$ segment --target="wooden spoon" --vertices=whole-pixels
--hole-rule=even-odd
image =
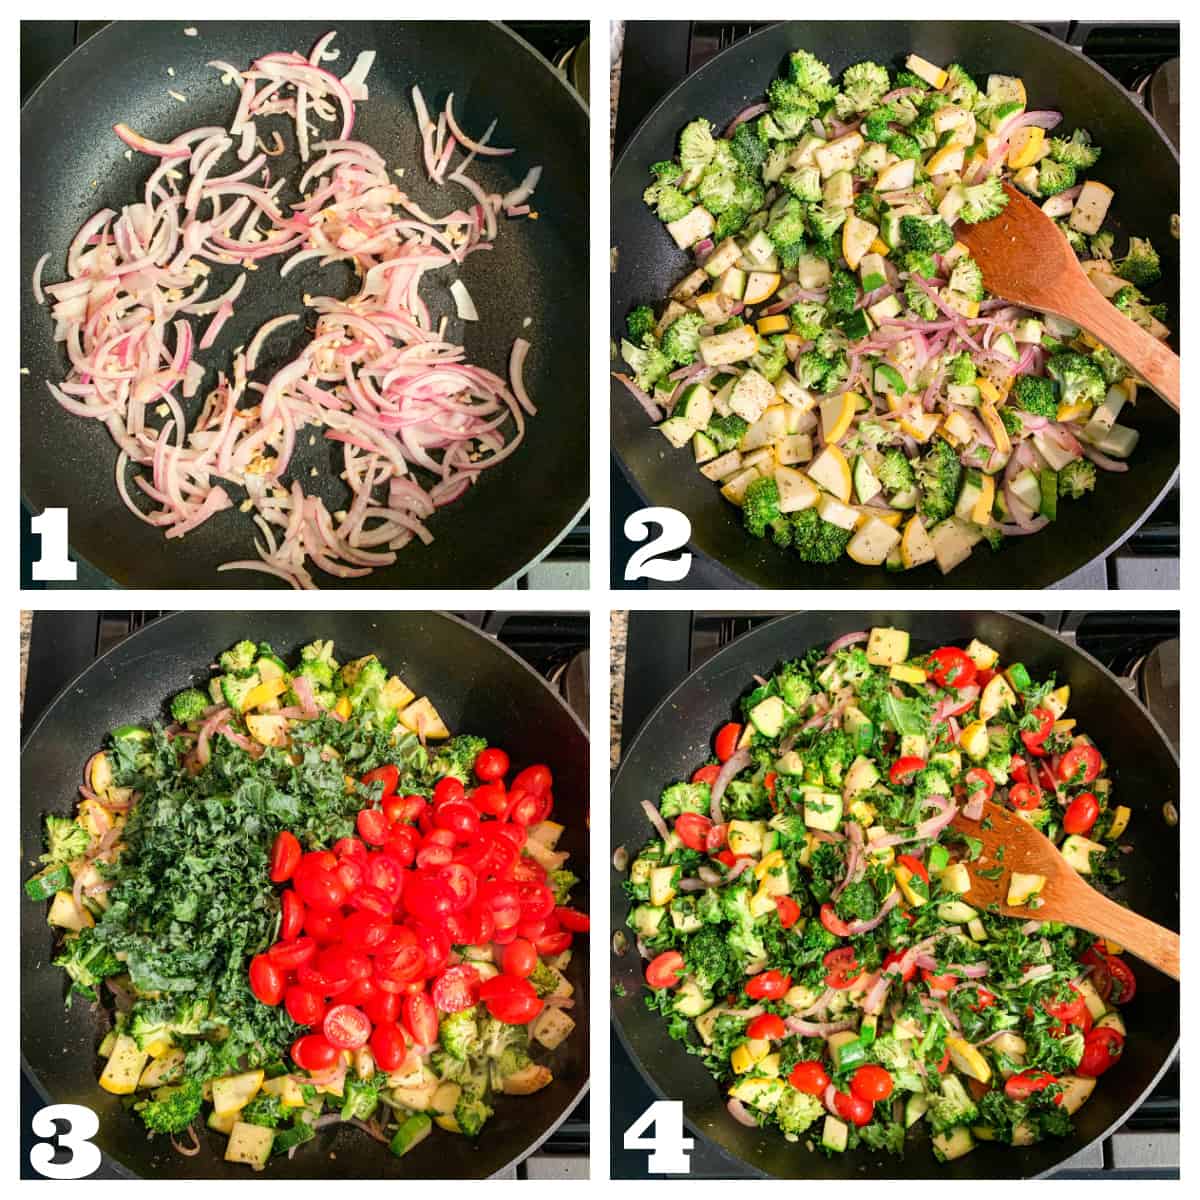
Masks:
[[[999,217],[974,224],[960,222],[954,231],[980,266],[986,291],[1013,303],[1057,315],[1082,327],[1118,355],[1178,412],[1180,404],[1180,359],[1170,348],[1120,312],[1092,285],[1059,228],[1041,209],[1008,183],[1003,184],[1010,201]]]
[[[968,864],[972,889],[963,897],[970,905],[1015,918],[1058,921],[1081,928],[1114,942],[1177,981],[1180,977],[1180,934],[1156,924],[1103,896],[1072,868],[1049,839],[1013,811],[988,801],[981,820],[966,819],[959,811],[951,827],[984,843],[980,858]],[[1010,876],[1014,871],[1044,876],[1046,881],[1040,895],[1041,907],[1011,906],[1006,903]],[[1002,868],[997,879],[982,878],[979,869],[990,870]]]

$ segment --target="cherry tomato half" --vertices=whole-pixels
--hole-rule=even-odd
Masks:
[[[437,1043],[439,1023],[435,1002],[426,992],[422,991],[405,996],[402,1003],[403,1026],[418,1046],[431,1046]]]
[[[1084,792],[1075,797],[1066,808],[1063,819],[1063,827],[1066,833],[1074,835],[1086,835],[1094,826],[1099,814],[1099,804],[1095,794],[1088,792]]]
[[[433,984],[432,999],[438,1010],[448,1013],[463,1011],[473,1006],[477,1001],[480,991],[480,977],[474,967],[466,963],[447,968]]]
[[[873,1119],[874,1107],[870,1101],[864,1100],[856,1095],[835,1090],[833,1097],[833,1106],[838,1115],[844,1120],[852,1123],[857,1126],[863,1126],[867,1124]]]
[[[787,1030],[783,1020],[780,1016],[770,1013],[763,1013],[751,1020],[746,1029],[746,1037],[753,1040],[782,1040],[787,1034]]]
[[[690,783],[708,783],[710,786],[715,782],[720,770],[719,764],[709,764],[696,770],[691,777]]]
[[[1090,1078],[1098,1078],[1117,1062],[1123,1052],[1124,1038],[1117,1029],[1110,1027],[1094,1028],[1086,1037],[1082,1057],[1076,1070],[1079,1075]]]
[[[309,1072],[317,1072],[327,1070],[336,1064],[339,1054],[338,1049],[322,1034],[306,1034],[297,1039],[291,1047],[291,1056],[296,1065]]]
[[[745,985],[746,994],[752,998],[757,999],[775,1000],[783,997],[791,987],[791,976],[772,969],[760,973],[750,978]]]
[[[1021,731],[1021,738],[1027,750],[1039,756],[1043,754],[1042,745],[1048,736],[1053,726],[1054,716],[1050,710],[1040,707],[1036,707],[1032,714],[1039,724],[1033,729]]]
[[[260,954],[252,957],[248,971],[250,989],[261,1003],[273,1007],[278,1005],[283,997],[285,984],[285,976],[283,970],[266,955]]]
[[[283,1002],[290,1017],[299,1025],[311,1027],[317,1025],[324,1015],[326,1006],[324,999],[319,993],[297,984],[287,987]]]
[[[929,657],[933,668],[931,673],[933,679],[939,686],[960,690],[971,685],[976,676],[976,668],[974,663],[961,648],[950,646],[946,646],[933,651]]]
[[[720,762],[725,763],[735,752],[742,733],[742,725],[731,721],[720,728],[714,742],[715,753]]]
[[[390,1072],[399,1070],[405,1063],[409,1055],[408,1041],[404,1033],[396,1023],[377,1024],[371,1033],[370,1044],[372,1054],[378,1066],[382,1069]]]
[[[502,749],[490,747],[479,753],[475,760],[473,769],[476,777],[483,782],[490,782],[503,779],[508,773],[510,765],[509,757]]]
[[[303,928],[305,909],[303,902],[295,890],[290,888],[283,891],[281,898],[281,918],[279,936],[281,940],[290,940],[298,936]]]
[[[1037,1070],[1027,1070],[1009,1077],[1004,1086],[1005,1094],[1011,1099],[1017,1101],[1026,1101],[1035,1094],[1057,1083],[1057,1078],[1048,1072]],[[1061,1095],[1054,1101],[1061,1105]]]
[[[675,820],[674,831],[687,848],[697,851],[705,851],[707,847],[707,836],[712,827],[711,819],[701,814],[692,812],[684,812]]]
[[[272,945],[267,952],[272,962],[282,971],[294,971],[302,965],[311,961],[317,953],[317,943],[312,936],[301,936],[289,941],[279,941]]]
[[[397,766],[393,764],[386,764],[366,773],[362,778],[362,782],[366,787],[378,782],[383,783],[382,797],[387,798],[395,793],[399,779],[399,771]]]
[[[360,810],[356,819],[356,829],[362,840],[370,845],[377,846],[383,845],[389,834],[390,824],[383,810],[369,808]]]
[[[1071,783],[1089,783],[1096,779],[1100,772],[1102,761],[1099,751],[1093,746],[1083,743],[1074,746],[1063,755],[1059,763],[1058,774],[1060,780]]]
[[[822,1096],[831,1081],[829,1076],[820,1060],[806,1060],[797,1063],[793,1068],[788,1078],[791,1086],[804,1093],[816,1096]]]
[[[1123,1005],[1132,1000],[1137,990],[1136,978],[1130,967],[1120,958],[1114,955],[1107,955],[1105,963],[1105,967],[1112,980],[1111,998],[1115,1004]]]
[[[684,963],[682,955],[677,951],[671,950],[660,954],[650,961],[646,969],[646,980],[649,987],[656,989],[674,988],[680,981],[684,972]]]
[[[269,878],[274,883],[281,883],[291,878],[301,859],[303,851],[297,838],[290,831],[282,830],[275,837],[271,852]]]
[[[776,909],[781,926],[785,929],[791,929],[799,919],[801,912],[799,905],[790,897],[782,896],[775,899]]]
[[[1009,791],[1008,799],[1013,808],[1025,811],[1031,811],[1040,807],[1042,795],[1040,789],[1034,784],[1029,782],[1015,784]]]
[[[985,800],[990,800],[995,790],[995,782],[990,772],[983,768],[976,767],[967,771],[964,777],[966,794],[970,797],[982,791]]]
[[[526,1024],[539,1014],[544,1006],[533,987],[527,980],[505,975],[497,975],[484,982],[478,989],[479,1000],[483,1002],[492,1016],[504,1024]]]
[[[887,1099],[892,1093],[894,1084],[891,1076],[885,1068],[874,1064],[865,1064],[857,1069],[851,1078],[850,1087],[852,1094],[861,1100],[874,1104]]]
[[[890,769],[889,777],[892,784],[898,786],[908,786],[918,772],[924,769],[926,765],[925,759],[915,756],[904,756],[897,760]]]
[[[822,960],[826,970],[826,986],[839,990],[847,990],[862,972],[851,946],[843,946],[828,952]]]

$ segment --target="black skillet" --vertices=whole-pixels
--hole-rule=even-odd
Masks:
[[[700,114],[721,130],[745,106],[760,99],[793,48],[806,47],[839,73],[849,64],[868,58],[897,68],[910,49],[939,64],[959,62],[978,79],[990,73],[1019,74],[1027,85],[1030,107],[1062,111],[1064,130],[1086,127],[1104,150],[1095,175],[1116,190],[1113,212],[1117,229],[1150,237],[1162,255],[1164,280],[1154,291],[1171,306],[1172,323],[1178,324],[1179,243],[1169,233],[1170,216],[1179,210],[1178,155],[1155,124],[1112,77],[1071,48],[1030,26],[993,22],[804,22],[775,25],[736,42],[666,95],[637,130],[614,166],[611,199],[611,240],[618,256],[611,286],[610,330],[619,339],[627,312],[640,303],[658,303],[691,267],[690,256],[676,248],[642,198],[651,162],[674,156],[679,129]],[[723,566],[731,583],[762,587],[907,588],[1047,587],[1119,545],[1137,529],[1173,482],[1178,469],[1179,424],[1176,414],[1146,390],[1132,419],[1142,435],[1126,476],[1104,480],[1087,500],[1062,505],[1056,529],[1031,537],[1010,539],[999,554],[980,549],[945,578],[932,566],[900,574],[862,567],[845,558],[830,566],[811,566],[744,533],[739,513],[695,467],[688,450],[674,451],[650,425],[641,407],[616,381],[611,388],[612,446],[633,488],[647,504],[677,508],[692,520],[692,550]]]
[[[1179,830],[1163,821],[1162,804],[1179,801],[1178,759],[1155,722],[1102,665],[1055,634],[1021,616],[997,613],[796,613],[762,626],[722,650],[682,682],[652,713],[625,754],[612,789],[612,839],[632,854],[653,835],[639,805],[672,781],[687,776],[710,755],[711,732],[735,715],[738,698],[752,686],[752,674],[767,675],[778,663],[854,630],[889,624],[911,631],[914,654],[948,643],[964,645],[975,636],[999,650],[1004,661],[1023,660],[1034,677],[1054,675],[1072,688],[1070,712],[1105,751],[1117,794],[1133,811],[1128,839],[1135,849],[1120,864],[1127,878],[1119,897],[1136,911],[1173,929],[1179,926]],[[666,1035],[661,1018],[643,1005],[642,964],[630,938],[629,950],[613,959],[613,1012],[618,1035],[652,1089],[661,1096],[683,1100],[689,1126],[754,1172],[776,1177],[829,1179],[924,1177],[943,1179],[1022,1178],[1044,1175],[1121,1124],[1149,1092],[1172,1059],[1180,1033],[1179,984],[1133,960],[1138,993],[1123,1011],[1129,1030],[1128,1053],[1105,1075],[1075,1120],[1076,1135],[1018,1150],[984,1142],[962,1159],[939,1166],[925,1138],[910,1143],[903,1161],[866,1150],[828,1158],[788,1143],[777,1133],[744,1128],[727,1115],[724,1096],[699,1061]],[[618,873],[613,870],[610,891],[613,929],[624,928],[629,908]]]
[[[340,661],[373,652],[420,694],[429,694],[452,730],[475,731],[507,749],[516,768],[544,760],[555,777],[556,815],[566,828],[561,843],[582,879],[579,895],[587,897],[588,836],[587,831],[588,745],[583,727],[541,678],[505,648],[455,617],[437,613],[191,613],[179,613],[153,622],[96,661],[62,691],[29,734],[22,751],[21,833],[23,874],[30,874],[40,850],[43,814],[72,812],[83,764],[115,725],[161,717],[161,702],[190,683],[206,679],[218,653],[241,638],[269,641],[285,658],[316,637],[334,639]],[[63,973],[49,965],[55,939],[45,920],[45,904],[21,903],[21,1063],[47,1102],[85,1104],[100,1115],[100,1131],[95,1140],[118,1171],[128,1177],[248,1179],[247,1170],[222,1161],[224,1138],[201,1129],[201,1154],[189,1159],[174,1152],[165,1137],[149,1141],[139,1117],[97,1086],[97,1022],[89,1006],[78,1000],[64,1010]],[[288,1158],[272,1158],[268,1178],[486,1178],[503,1172],[535,1150],[573,1108],[587,1085],[589,1016],[586,943],[574,956],[567,973],[575,987],[577,1030],[548,1060],[556,1079],[547,1089],[528,1097],[501,1097],[478,1143],[438,1131],[401,1160],[354,1128],[334,1126]]]
[[[525,381],[538,411],[516,456],[488,472],[466,498],[432,518],[433,545],[406,547],[393,567],[349,583],[362,587],[490,587],[503,582],[546,553],[578,517],[587,500],[586,356],[579,353],[587,328],[587,111],[542,55],[500,24],[452,22],[212,22],[188,38],[181,22],[111,24],[81,46],[41,84],[22,109],[21,267],[22,323],[22,496],[31,509],[67,506],[73,552],[126,587],[277,587],[265,574],[215,573],[221,562],[254,557],[252,523],[234,508],[218,515],[184,539],[170,542],[125,511],[113,484],[117,449],[99,424],[70,416],[50,397],[43,380],[61,381],[66,357],[28,286],[36,260],[50,251],[44,282],[63,279],[67,247],[84,220],[98,209],[133,203],[154,164],[142,155],[129,160],[110,126],[121,121],[160,141],[201,124],[228,124],[237,96],[205,62],[219,58],[241,67],[265,52],[294,49],[306,54],[319,36],[336,26],[341,57],[331,65],[343,74],[363,49],[377,52],[353,133],[404,170],[403,186],[426,210],[439,214],[462,202],[466,193],[453,184],[440,191],[425,180],[410,92],[418,83],[432,109],[454,91],[456,116],[466,132],[478,134],[497,116],[496,144],[517,147],[512,157],[477,160],[469,171],[489,190],[512,190],[535,163],[545,167],[534,201],[540,220],[502,221],[494,251],[473,255],[461,270],[482,319],[460,322],[441,273],[424,288],[435,317],[449,315],[449,336],[462,338],[470,360],[507,378],[508,355],[515,336],[531,341]],[[251,273],[234,317],[202,360],[210,370],[206,391],[220,366],[271,316],[303,310],[303,293],[349,295],[350,269],[305,263],[281,281],[275,264]],[[292,476],[324,497],[331,513],[344,507],[347,493],[336,477],[343,459],[332,443],[300,437]],[[270,339],[255,377],[264,378],[293,357],[308,335],[298,323]],[[339,582],[314,571],[319,586],[339,586]],[[279,117],[281,134],[290,148],[294,138]]]

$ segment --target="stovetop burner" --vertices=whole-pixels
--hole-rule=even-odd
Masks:
[[[61,689],[95,659],[165,612],[144,610],[109,612],[35,612],[30,633],[22,716],[22,739]],[[588,614],[476,611],[457,614],[511,650],[551,682],[586,726],[588,717],[586,666],[589,631]],[[512,1178],[586,1178],[590,1139],[590,1096],[587,1092],[572,1113],[534,1154],[518,1165]],[[28,1152],[33,1143],[28,1119],[43,1103],[22,1073],[22,1178],[41,1178],[28,1168]],[[114,1178],[103,1168],[90,1178]]]
[[[723,49],[763,26],[762,22],[703,22],[633,21],[625,22],[614,140],[614,159],[642,120],[667,92]],[[1037,27],[1083,52],[1139,98],[1174,143],[1178,146],[1180,33],[1178,22],[1060,22],[1037,22]],[[1058,589],[1093,589],[1178,588],[1180,579],[1179,490],[1176,484],[1136,533],[1115,554],[1089,564],[1054,586]],[[729,588],[729,577],[712,564],[694,560],[688,579],[679,585],[646,582],[620,584],[626,588]],[[614,459],[611,466],[612,529],[622,529],[626,517],[643,506]],[[611,580],[621,581],[632,546],[617,535],[610,543]]]
[[[655,706],[683,679],[728,644],[780,614],[764,612],[632,612],[628,614],[620,726],[621,745],[628,746]],[[1090,612],[1025,611],[1021,614],[1053,630],[1099,660],[1141,698],[1178,750],[1179,617],[1177,612]],[[1150,1096],[1116,1133],[1068,1160],[1055,1174],[1054,1178],[1119,1179],[1179,1179],[1180,1075],[1177,1057]],[[612,1177],[645,1178],[645,1153],[622,1150],[620,1135],[654,1098],[614,1033],[611,1037]],[[698,1139],[690,1161],[692,1178],[743,1178],[741,1165],[711,1144]]]

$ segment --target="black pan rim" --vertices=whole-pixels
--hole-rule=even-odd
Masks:
[[[757,630],[752,630],[719,651],[679,681],[644,720],[622,758],[610,789],[610,798],[615,795],[625,764],[660,714],[696,673],[724,656],[736,657],[730,653]],[[1068,642],[1058,633],[1019,613],[1008,610],[965,609],[960,615],[971,618],[991,611],[1011,620],[1024,629],[1048,635],[1068,653],[1077,655],[1107,678],[1114,686],[1122,687],[1117,676],[1085,650]],[[1179,1055],[1179,1037],[1148,1085],[1115,1121],[1089,1142],[1076,1147],[1056,1165],[1027,1178],[1039,1179],[1046,1178],[1071,1157],[1108,1137],[1141,1105]],[[679,1099],[663,1092],[631,1045],[619,1016],[613,1011],[612,1026],[624,1051],[654,1096],[665,1100]],[[724,1146],[716,1142],[690,1120],[685,1105],[684,1122],[688,1129],[727,1159],[753,1174],[754,1178],[776,1178],[733,1154]],[[1179,757],[1157,721],[1135,695],[1127,693],[1148,721],[1178,770]],[[786,620],[807,614],[780,612],[758,629],[764,629]],[[939,610],[886,609],[887,616],[897,618],[910,611],[921,611],[924,616]],[[838,615],[852,621],[857,617],[870,615],[864,610],[839,611]],[[610,894],[613,887],[614,874],[610,879]],[[874,615],[883,616],[883,612],[876,611]]]
[[[500,651],[526,674],[536,681],[570,718],[590,749],[590,737],[581,720],[544,678],[519,656],[497,638],[484,633],[468,621],[447,610],[432,609],[427,612],[458,626]],[[95,659],[55,694],[20,744],[22,754],[54,710],[85,676],[102,664],[145,631],[167,623],[188,619],[191,614],[185,610],[176,610],[154,619]],[[486,1178],[497,1178],[536,1152],[559,1128],[590,1090],[590,1073],[541,1136]],[[22,1048],[20,1055],[21,1071],[45,1102],[53,1103],[54,1099],[37,1072],[31,1067]],[[142,1178],[106,1152],[101,1151],[103,1162],[125,1179]],[[385,620],[394,613],[364,611],[356,614],[367,620],[374,618]],[[320,619],[321,611],[305,611],[305,619]],[[585,982],[590,985],[590,953],[586,959]]]
[[[487,20],[474,23],[490,26],[507,36],[552,76],[559,90],[571,100],[590,125],[590,109],[586,99],[569,84],[563,74],[535,47],[503,21]],[[506,577],[491,585],[493,589],[505,587],[546,559],[576,526],[590,506],[588,475],[584,472],[583,499],[578,507],[549,542],[523,565]],[[21,104],[21,120],[39,94],[60,72],[65,70],[80,51],[118,26],[135,25],[140,22],[115,20],[107,23],[74,48],[72,52],[43,77]],[[259,580],[226,584],[214,582],[211,587],[217,590],[249,590],[268,589],[277,591],[286,590],[287,584],[263,575]],[[69,549],[71,558],[108,579],[109,575],[96,566],[71,543]],[[20,503],[33,516],[42,510],[28,498],[23,478],[20,485]],[[332,578],[318,590],[354,590],[354,581],[342,581]],[[426,586],[418,582],[399,588],[390,583],[387,590],[420,590]],[[139,586],[113,579],[112,583],[119,589],[131,589]],[[356,590],[375,590],[360,587]]]
[[[631,133],[611,167],[610,180],[615,178],[642,131],[688,82],[706,73],[729,52],[771,32],[787,21],[775,21],[741,39],[686,76],[659,100]],[[1143,526],[1177,482],[1182,467],[1177,463],[1170,477],[1143,512],[1104,550],[1088,562],[1077,564],[1069,574],[1083,569],[1115,552]],[[1110,73],[1074,47],[1068,46],[1059,39],[1029,22],[995,22],[1015,26],[1058,48],[1070,51],[1100,76],[1125,99],[1129,100],[1127,89]],[[727,586],[763,590],[763,587],[742,576],[709,554],[689,538],[686,548],[725,577]],[[1139,113],[1144,123],[1168,152],[1178,171],[1180,164],[1179,152],[1143,107],[1130,101],[1130,106]],[[626,481],[642,503],[647,506],[653,503],[615,448],[610,453]],[[915,585],[925,590],[976,590],[965,586],[947,583],[949,576],[930,576],[927,582]],[[1064,575],[1046,584],[1028,586],[1028,590],[1043,590],[1063,582]],[[610,381],[610,395],[622,396],[624,390]],[[614,587],[629,591],[625,581],[614,581]],[[616,345],[610,332],[610,345]],[[1164,403],[1155,395],[1155,403]]]

